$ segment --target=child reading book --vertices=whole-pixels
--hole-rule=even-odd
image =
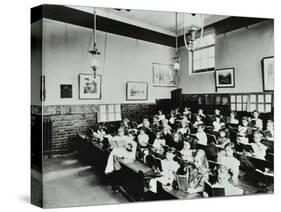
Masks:
[[[195,152],[194,157],[194,165],[189,166],[187,169],[187,173],[186,175],[188,179],[188,187],[187,192],[190,193],[194,193],[203,192],[204,190],[204,182],[209,180],[209,166],[207,158],[204,150],[200,149],[199,149]]]
[[[118,131],[118,136],[115,137],[115,139],[120,138],[116,141],[118,141],[118,145],[112,150],[108,158],[107,165],[105,169],[105,173],[108,174],[114,171],[115,169],[114,164],[118,162],[116,161],[114,161],[118,158],[124,158],[135,159],[136,149],[137,145],[135,141],[134,142],[134,137],[132,133],[129,134],[129,136],[123,136],[124,130],[123,128],[119,128]]]
[[[238,160],[233,156],[234,152],[234,146],[232,143],[228,143],[224,146],[224,150],[220,152],[224,153],[222,154],[218,154],[218,158],[217,161],[218,163],[223,165],[227,167],[232,174],[231,182],[232,181],[235,185],[238,181],[239,170],[240,162],[239,160]]]
[[[233,185],[232,180],[231,182],[232,177],[232,173],[230,171],[227,167],[222,165],[223,166],[219,166],[219,167],[217,170],[217,180],[216,184],[211,187],[223,187],[224,189],[225,196],[240,195],[241,195],[245,192],[243,190]]]

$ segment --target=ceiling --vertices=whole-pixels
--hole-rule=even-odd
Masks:
[[[128,11],[124,9],[118,10],[111,8],[96,8],[96,13],[97,15],[109,18],[141,27],[155,31],[174,36],[176,35],[176,13],[174,12],[152,11],[144,10],[132,10]],[[178,29],[177,34],[179,35],[183,34],[183,21],[186,27],[187,23],[191,24],[202,20],[200,18],[196,20],[191,14],[187,13],[177,13],[177,23]],[[214,23],[227,18],[230,16],[213,15],[203,14],[202,15],[198,14],[197,13],[196,17],[204,17],[204,27]],[[69,7],[86,12],[91,13],[95,12],[93,7],[71,6],[67,6]]]

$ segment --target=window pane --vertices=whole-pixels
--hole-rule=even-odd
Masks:
[[[205,59],[208,58],[208,48],[206,48],[199,50],[201,53],[200,57],[201,55],[201,59]]]
[[[194,70],[196,70],[200,69],[200,60],[196,61],[195,60],[193,66],[194,64]]]
[[[208,59],[205,59],[201,60],[201,69],[205,69],[208,68]]]
[[[212,58],[208,58],[208,68],[214,68],[215,66],[215,58],[214,57]]]
[[[193,56],[194,61],[195,60],[199,60],[200,58],[200,51],[194,51]]]
[[[193,73],[196,73],[196,70],[200,70],[200,72],[211,71],[215,66],[215,36],[212,34],[210,34],[205,36],[201,39],[200,43],[198,43],[199,39],[196,39],[194,43],[194,48],[196,48],[193,53],[193,59],[192,57],[193,63]]]
[[[215,55],[215,47],[213,46],[211,47],[209,47],[208,50],[208,56],[210,57],[214,57]]]

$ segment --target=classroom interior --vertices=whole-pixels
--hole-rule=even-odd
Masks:
[[[143,201],[203,198],[221,196],[251,195],[260,193],[269,194],[274,192],[274,90],[270,84],[265,65],[274,58],[274,19],[169,12],[111,8],[99,8],[76,6],[50,5],[42,5],[31,9],[31,191],[31,200],[33,204],[48,208],[123,203]],[[193,37],[186,26],[202,24]]]

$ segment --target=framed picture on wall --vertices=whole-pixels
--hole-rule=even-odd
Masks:
[[[100,75],[96,75],[96,77],[93,76],[95,75],[87,74],[79,74],[79,99],[100,99],[101,97],[101,77]]]
[[[130,81],[132,82],[127,82],[126,89],[126,99],[129,100],[147,100],[148,98],[148,83],[146,82],[134,82]]]
[[[70,84],[61,84],[60,87],[61,98],[72,98],[72,85]]]
[[[273,91],[274,89],[274,57],[272,56],[270,57],[266,57],[262,58],[261,65],[262,63],[262,69],[263,83],[263,87],[264,91]]]
[[[235,87],[235,77],[234,68],[226,68],[224,69],[216,69],[215,74],[215,78],[216,88],[231,88]]]
[[[153,63],[153,86],[168,87],[174,87],[178,86],[178,82],[179,74],[178,70],[176,70],[174,69],[174,65],[170,64],[167,64]]]

